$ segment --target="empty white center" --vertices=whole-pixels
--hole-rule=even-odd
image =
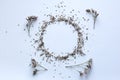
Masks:
[[[46,34],[44,36],[45,48],[49,48],[49,52],[54,52],[56,56],[61,55],[66,55],[68,51],[69,52],[72,52],[77,43],[77,36],[76,32],[73,33],[74,28],[72,26],[68,25],[67,26],[64,22],[60,22],[62,23],[58,23],[49,25],[48,26],[46,30]]]

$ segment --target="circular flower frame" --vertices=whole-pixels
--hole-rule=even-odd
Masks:
[[[39,55],[41,56],[46,55],[44,56],[48,58],[46,59],[54,58],[56,60],[68,60],[70,56],[73,57],[76,55],[81,55],[81,56],[85,55],[82,50],[82,48],[84,45],[83,34],[82,34],[80,26],[76,23],[75,22],[73,18],[71,17],[65,18],[67,17],[60,15],[62,16],[55,16],[57,17],[53,16],[50,15],[50,20],[48,21],[43,21],[43,23],[41,27],[41,31],[40,36],[38,42],[39,44],[37,48],[38,52],[39,50],[43,52]],[[55,52],[49,52],[48,49],[45,48],[44,44],[45,44],[43,40],[45,32],[46,32],[46,29],[49,25],[56,24],[56,22],[65,22],[65,24],[71,25],[77,33],[78,36],[77,41],[77,45],[76,45],[74,50],[72,52],[68,52],[67,55],[63,56],[57,55],[59,56],[55,56],[54,53]]]

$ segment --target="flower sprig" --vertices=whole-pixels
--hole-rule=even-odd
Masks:
[[[83,68],[83,71],[79,70],[75,70],[79,72],[80,76],[82,76],[86,74],[88,74],[92,67],[92,58],[87,61],[83,63],[75,65],[65,66],[67,68],[73,68],[78,67]]]
[[[95,29],[95,25],[97,17],[99,14],[96,10],[90,9],[86,9],[86,12],[92,15],[94,23],[93,24],[93,29]]]
[[[30,64],[33,69],[33,75],[36,75],[38,71],[42,71],[40,70],[38,70],[37,67],[39,67],[43,68],[44,71],[48,70],[48,69],[39,64],[38,63],[35,59],[31,59],[31,64]]]
[[[30,29],[32,25],[37,19],[39,17],[35,16],[29,16],[26,18],[27,22],[26,26],[28,31],[28,35],[30,36]]]

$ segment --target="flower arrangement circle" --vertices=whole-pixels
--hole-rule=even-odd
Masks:
[[[75,23],[74,19],[71,17],[66,18],[66,17],[62,15],[60,16],[54,16],[50,15],[50,20],[48,21],[43,21],[43,23],[41,27],[41,31],[38,43],[39,43],[37,48],[38,52],[39,50],[43,52],[39,55],[42,56],[44,55],[48,59],[54,58],[56,60],[68,60],[70,56],[73,57],[77,55],[81,55],[81,56],[85,55],[82,50],[82,48],[84,45],[83,35],[81,31],[81,29],[77,23]],[[67,55],[63,56],[57,55],[59,56],[55,56],[54,53],[55,52],[49,52],[48,49],[46,49],[44,45],[45,45],[44,40],[43,42],[44,35],[46,31],[46,28],[50,25],[57,23],[58,22],[59,23],[60,22],[64,22],[64,23],[72,26],[77,33],[78,38],[77,39],[77,45],[73,51],[72,52],[68,52]]]

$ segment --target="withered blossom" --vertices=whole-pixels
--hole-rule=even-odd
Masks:
[[[86,9],[86,12],[92,15],[94,23],[93,24],[93,29],[95,29],[95,25],[97,17],[99,14],[96,10],[90,9]]]
[[[27,22],[26,26],[28,31],[28,35],[30,36],[30,28],[31,28],[33,23],[37,20],[38,17],[36,16],[29,16],[26,18]]]
[[[39,70],[35,67],[39,67],[44,68],[42,69],[46,71],[48,69],[39,64],[38,63],[35,59],[31,59],[31,65],[33,69],[33,75],[36,75],[38,71],[41,71]]]
[[[77,70],[80,74],[80,76],[82,76],[88,74],[91,69],[92,65],[92,59],[89,59],[89,60],[83,63],[75,65],[65,66],[67,68],[72,68],[79,67],[83,68],[83,71]]]

